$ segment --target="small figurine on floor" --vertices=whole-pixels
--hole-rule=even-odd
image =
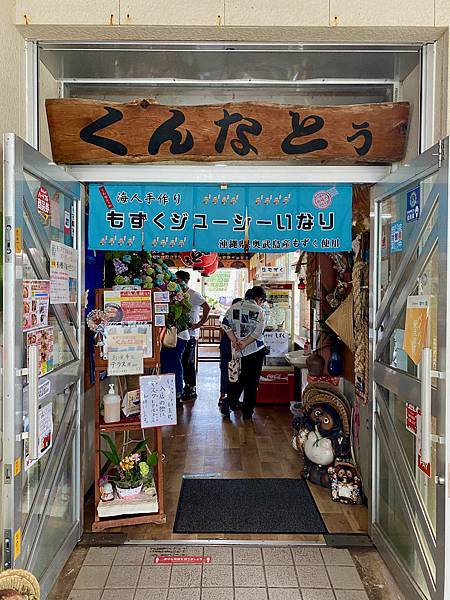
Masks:
[[[328,468],[328,472],[330,479],[332,501],[339,502],[346,504],[359,504],[362,502],[361,485],[361,481],[353,464],[345,462],[337,463],[335,465]]]

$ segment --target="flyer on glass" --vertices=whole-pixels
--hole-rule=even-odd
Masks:
[[[50,300],[52,304],[72,304],[76,303],[77,297],[77,251],[73,248],[59,242],[52,241],[50,251]]]
[[[54,370],[54,331],[53,327],[46,327],[41,329],[33,331],[27,333],[27,348],[34,345],[37,345],[39,349],[39,378]]]
[[[23,330],[27,331],[48,325],[48,312],[49,306],[50,284],[49,280],[23,280]]]
[[[53,427],[52,404],[51,402],[38,410],[38,433],[39,437],[38,458],[33,461],[29,459],[28,442],[26,439],[24,445],[25,458],[24,462],[26,471],[51,449],[53,441]],[[29,425],[27,425],[25,430],[29,430]]]
[[[147,322],[152,320],[151,290],[108,290],[104,292],[104,310],[106,314],[108,322],[114,323],[123,322]]]

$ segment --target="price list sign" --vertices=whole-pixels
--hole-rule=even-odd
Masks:
[[[141,418],[141,425],[143,429],[160,426],[177,425],[176,400],[175,374],[165,374],[163,375],[157,375],[145,376],[140,378]]]

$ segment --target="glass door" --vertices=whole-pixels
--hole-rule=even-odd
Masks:
[[[449,532],[449,411],[445,405],[449,394],[449,255],[449,207],[448,138],[374,186],[372,194],[372,300],[371,321],[373,360],[373,418],[372,537],[409,599],[421,598],[442,600],[450,597]]]
[[[4,156],[3,331],[4,341],[3,364],[3,450],[4,472],[2,479],[3,568],[25,568],[35,574],[40,581],[44,598],[81,535],[80,434],[80,403],[82,380],[80,373],[83,333],[81,317],[81,299],[83,290],[82,251],[83,245],[81,187],[78,182],[13,134],[5,134],[4,139]]]

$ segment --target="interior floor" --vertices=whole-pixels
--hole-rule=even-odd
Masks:
[[[198,397],[195,402],[186,403],[178,412],[178,426],[165,428],[164,450],[165,454],[164,467],[164,498],[167,521],[164,525],[149,524],[110,529],[109,532],[122,532],[130,540],[234,539],[261,540],[323,541],[323,535],[220,534],[174,534],[173,529],[183,475],[198,475],[228,478],[297,478],[301,476],[302,466],[299,454],[291,448],[292,420],[289,405],[257,406],[252,422],[243,421],[240,415],[232,414],[231,421],[224,420],[218,411],[219,385],[219,364],[212,362],[199,362],[197,389]],[[310,488],[329,533],[358,534],[367,534],[367,507],[339,504],[331,500],[330,490],[311,484]],[[92,499],[87,507],[85,523],[87,531],[91,530],[93,504]]]

